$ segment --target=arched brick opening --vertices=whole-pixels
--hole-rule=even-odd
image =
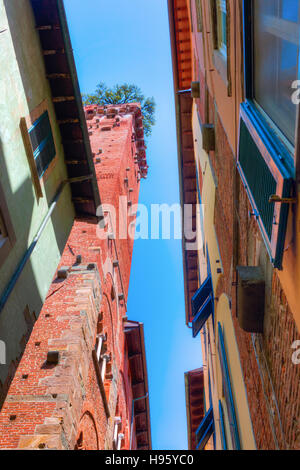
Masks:
[[[74,450],[99,450],[99,442],[97,430],[95,421],[92,414],[87,410],[83,415],[80,421],[79,428],[75,445]]]

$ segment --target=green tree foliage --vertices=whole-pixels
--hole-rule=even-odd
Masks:
[[[112,104],[114,105],[127,103],[138,102],[141,104],[141,109],[143,116],[143,120],[144,132],[146,136],[150,136],[152,131],[152,127],[155,123],[155,110],[156,106],[154,98],[145,98],[140,88],[132,84],[128,84],[116,85],[110,88],[105,85],[102,81],[96,88],[95,92],[91,94],[83,94],[83,101],[84,105],[95,104],[102,106],[108,104]]]

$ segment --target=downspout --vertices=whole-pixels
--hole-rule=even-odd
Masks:
[[[25,266],[27,262],[30,258],[45,228],[53,212],[57,205],[59,199],[67,183],[74,183],[86,180],[92,178],[92,174],[87,176],[84,176],[65,180],[61,183],[56,194],[40,227],[36,235],[31,243],[29,247],[26,251],[6,287],[3,294],[0,299],[0,314],[5,306],[19,278],[22,273]]]
[[[132,448],[132,442],[133,430],[134,412],[134,406],[135,402],[142,399],[146,399],[148,397],[148,393],[147,391],[146,395],[136,398],[132,400],[132,406],[131,421],[130,438],[130,451]]]

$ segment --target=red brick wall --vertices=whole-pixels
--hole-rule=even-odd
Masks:
[[[124,433],[123,448],[129,448],[132,395],[130,373],[127,356],[123,323],[126,316],[126,303],[130,274],[133,240],[118,240],[99,239],[99,228],[95,220],[77,219],[74,223],[59,265],[68,267],[68,274],[66,278],[55,277],[48,293],[45,303],[33,330],[5,400],[0,416],[0,448],[24,448],[97,449],[112,448],[115,415],[123,419],[118,431]],[[101,108],[88,121],[91,142],[102,204],[112,204],[119,213],[119,195],[127,196],[133,203],[137,203],[141,176],[147,175],[140,108],[136,105],[122,106],[115,112]],[[111,357],[102,388],[97,375],[93,352],[96,342],[96,336],[100,333],[107,333],[107,352]],[[59,363],[54,365],[47,362],[47,353],[52,350],[59,351]],[[119,260],[119,268],[112,265],[115,260]],[[119,230],[118,218],[115,232]],[[124,299],[119,299],[119,294],[124,294]],[[103,152],[98,154],[99,147]]]
[[[215,109],[212,96],[210,99],[210,113],[213,109],[214,114],[209,117],[215,123],[216,141],[216,151],[209,153],[217,182],[215,216],[215,224],[224,272],[219,281],[216,296],[219,297],[224,292],[232,299],[232,315],[242,366],[255,438],[258,449],[300,449],[300,394],[299,390],[300,376],[300,367],[292,363],[292,343],[300,336],[275,270],[273,274],[273,282],[267,285],[271,298],[266,304],[266,320],[264,335],[252,336],[241,329],[236,318],[236,298],[234,252],[234,245],[238,246],[236,263],[241,265],[254,264],[255,250],[250,250],[250,240],[262,241],[259,229],[255,220],[249,216],[251,209],[245,189],[235,168],[235,159],[220,119]],[[235,178],[237,178],[237,192],[235,186]],[[237,231],[233,230],[236,223]]]

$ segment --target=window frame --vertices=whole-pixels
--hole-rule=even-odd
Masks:
[[[219,407],[220,425],[221,438],[222,446],[222,450],[228,450],[226,433],[225,424],[225,418],[223,406],[221,400],[219,400]]]
[[[29,115],[20,118],[20,129],[31,174],[31,176],[37,200],[38,200],[44,196],[42,189],[42,183],[46,181],[50,173],[56,164],[58,159],[57,145],[56,144],[55,135],[53,131],[54,127],[51,112],[51,106],[49,106],[48,100],[45,99],[31,111]],[[48,115],[55,150],[54,156],[49,163],[41,176],[39,176],[30,137],[30,130],[46,111]]]
[[[280,152],[279,154],[284,161],[287,168],[291,176],[295,177],[295,155],[297,144],[297,137],[295,134],[295,140],[294,145],[289,141],[278,126],[267,113],[266,113],[255,99],[254,88],[254,69],[255,65],[254,60],[254,43],[253,39],[254,33],[254,4],[253,0],[243,0],[243,11],[244,47],[244,81],[245,101],[249,107],[249,110],[259,124],[263,129],[264,134],[274,147],[278,148]]]
[[[49,112],[46,108],[40,115],[32,124],[28,130],[29,137],[31,144],[33,155],[34,161],[38,172],[37,159],[43,150],[48,143],[52,141],[52,150],[54,153],[49,161],[42,169],[42,173],[38,176],[41,181],[52,162],[56,156],[56,150],[53,132],[52,129]],[[49,131],[47,135],[40,141],[38,143],[37,147],[33,150],[31,139],[31,135],[37,128],[42,121],[47,120],[49,125]]]
[[[189,2],[190,14],[190,21],[191,33],[195,32],[194,31],[193,20],[193,7],[192,5],[194,0],[190,0]]]
[[[225,59],[227,59],[227,27],[228,29],[227,20],[227,1],[225,0],[216,0],[216,7],[217,29],[217,39],[218,49]],[[222,16],[223,12],[226,16],[226,29],[225,33],[226,37],[226,45],[223,41],[223,32],[224,34],[223,27]]]
[[[222,78],[227,87],[227,91],[228,97],[232,97],[231,61],[230,49],[231,43],[231,34],[230,15],[231,17],[230,0],[210,0],[210,9],[213,50],[213,62],[216,69]],[[219,25],[221,22],[221,18],[219,14],[222,10],[219,6],[220,2],[225,5],[226,11],[226,54],[224,48],[220,48],[220,30]]]
[[[285,163],[284,154],[285,150],[278,139],[270,139],[268,131],[265,126],[255,108],[251,102],[241,103],[240,110],[240,122],[238,152],[237,167],[253,210],[253,216],[255,216],[272,263],[276,269],[282,269],[282,262],[287,222],[289,208],[288,204],[275,203],[273,216],[276,223],[273,224],[272,233],[268,235],[265,227],[249,182],[241,164],[241,123],[243,122],[252,140],[255,144],[261,157],[265,162],[269,170],[276,182],[276,194],[280,197],[286,198],[290,197],[291,191],[292,181],[290,173],[284,164]]]
[[[229,362],[225,344],[225,335],[222,326],[220,322],[218,322],[218,352],[220,367],[222,374],[222,381],[224,397],[226,404],[229,421],[231,438],[234,451],[235,450],[241,450],[241,445],[237,418],[231,382]]]
[[[199,33],[203,32],[203,18],[202,5],[202,1],[200,0],[195,0],[196,4],[196,8],[197,26],[197,32]]]

